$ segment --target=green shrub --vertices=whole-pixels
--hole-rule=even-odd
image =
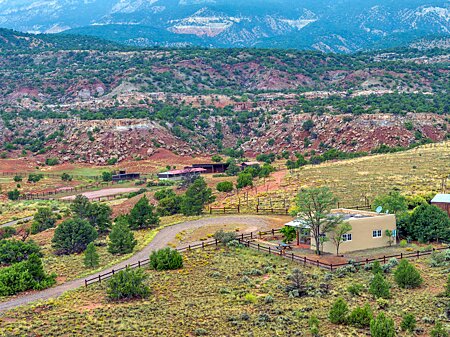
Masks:
[[[354,309],[351,313],[348,318],[348,323],[353,326],[359,328],[365,328],[370,326],[370,323],[373,318],[373,313],[369,304],[367,304],[363,307],[358,307]]]
[[[8,226],[0,228],[0,240],[1,240],[12,237],[12,236],[16,234],[16,229],[12,227]]]
[[[359,284],[352,284],[347,287],[347,291],[352,295],[355,296],[359,296],[363,290],[364,289],[363,285]]]
[[[127,269],[120,271],[117,273],[107,281],[107,294],[108,298],[115,301],[123,299],[145,298],[149,296],[150,292],[149,287],[145,283],[147,276],[142,269],[131,269],[127,268]]]
[[[402,330],[403,331],[414,332],[416,325],[416,320],[413,314],[405,314],[403,318],[400,326]]]
[[[96,250],[95,246],[93,242],[92,242],[87,245],[87,246],[86,250],[84,254],[84,263],[85,267],[90,268],[94,268],[98,266],[99,264],[99,256]]]
[[[26,260],[33,254],[37,255],[39,257],[43,256],[40,252],[40,247],[32,241],[24,242],[17,240],[4,240],[6,239],[0,241],[0,264],[4,264],[7,265],[17,263]]]
[[[394,322],[391,318],[387,318],[384,314],[385,313],[380,313],[376,318],[371,320],[370,325],[370,332],[372,337],[394,337],[396,334]]]
[[[238,174],[237,183],[236,187],[239,189],[242,188],[249,186],[253,186],[253,178],[251,174],[250,173],[246,173],[242,172]]]
[[[381,273],[377,273],[370,282],[369,291],[374,297],[378,298],[382,298],[386,299],[390,298],[390,285]]]
[[[230,242],[234,240],[236,240],[236,233],[232,232],[226,232],[222,230],[218,230],[214,235],[214,238],[220,242],[224,245],[226,245]]]
[[[61,180],[64,181],[72,181],[73,177],[67,173],[63,173],[61,176]]]
[[[408,240],[402,239],[399,244],[400,247],[402,248],[406,248],[408,244],[407,241]]]
[[[149,264],[151,269],[158,270],[158,271],[165,270],[172,270],[182,268],[183,264],[183,259],[181,254],[176,250],[168,248],[164,248],[153,252],[150,256],[150,260]]]
[[[382,273],[383,271],[381,265],[379,261],[374,261],[371,265],[372,268],[371,269],[373,274],[376,275],[378,273]]]
[[[409,261],[405,260],[401,260],[396,270],[395,271],[394,276],[395,280],[399,287],[408,289],[420,287],[423,282],[423,280],[419,272]]]
[[[31,226],[31,234],[36,234],[50,228],[54,227],[56,223],[56,216],[55,216],[50,208],[44,207],[46,208],[38,208],[37,212],[34,216],[33,222]]]
[[[247,293],[244,297],[244,301],[247,303],[251,303],[253,304],[257,303],[257,296],[253,294],[249,293]]]
[[[96,239],[98,234],[94,227],[90,225],[88,221],[77,218],[73,219],[70,219],[63,222],[56,228],[52,241],[52,245],[57,254],[66,254],[79,253],[85,250],[88,244]]]
[[[107,182],[112,181],[112,173],[108,171],[104,171],[103,173],[102,171],[102,181]]]
[[[445,251],[435,251],[431,254],[430,258],[430,262],[429,262],[431,267],[444,267],[450,265],[450,249],[446,249]]]
[[[7,193],[8,199],[14,201],[18,200],[20,196],[20,192],[16,189],[15,189],[11,191],[10,191]]]
[[[437,321],[434,327],[431,331],[431,336],[434,337],[449,337],[449,334],[445,328],[444,328],[442,323]]]
[[[44,177],[43,174],[36,174],[30,173],[28,177],[28,182],[35,183],[40,181]]]
[[[233,189],[233,183],[228,181],[223,181],[225,182],[219,182],[216,187],[217,191],[222,192],[231,192]]]
[[[50,166],[54,166],[59,164],[59,160],[56,158],[46,158],[45,163],[46,165]]]
[[[450,274],[449,274],[447,279],[447,283],[445,288],[444,295],[445,296],[450,298]]]
[[[329,313],[329,318],[332,324],[345,324],[347,321],[347,317],[349,310],[346,302],[342,298],[338,298],[334,303]]]
[[[41,290],[49,287],[56,283],[56,274],[47,275],[44,271],[41,259],[37,254],[31,254],[27,260],[15,264],[7,268],[0,269],[0,296],[8,296],[29,290]]]
[[[319,327],[320,323],[319,319],[315,316],[311,316],[308,321],[308,323],[310,330],[311,335],[315,337],[318,336],[319,336]]]

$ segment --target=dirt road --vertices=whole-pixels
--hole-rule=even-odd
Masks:
[[[237,215],[227,216],[208,218],[180,223],[163,229],[157,234],[150,244],[130,258],[111,267],[99,273],[94,274],[88,277],[94,277],[114,269],[120,268],[130,264],[136,263],[140,260],[147,259],[151,251],[166,247],[169,242],[175,238],[176,234],[184,230],[190,229],[194,229],[209,225],[232,224],[244,224],[252,226],[262,230],[270,226],[269,218],[263,216]],[[75,289],[84,285],[84,278],[80,278],[39,292],[21,295],[6,302],[0,303],[0,312],[8,310],[18,306],[39,300],[44,300],[57,297],[69,290]]]

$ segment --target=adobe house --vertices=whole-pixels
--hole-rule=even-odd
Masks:
[[[394,214],[388,214],[357,210],[345,209],[341,208],[332,210],[329,215],[340,216],[352,226],[352,230],[343,236],[343,240],[339,249],[339,254],[343,253],[390,246],[391,244],[395,244],[396,230],[396,219]],[[336,247],[330,239],[323,244],[323,252],[334,254],[336,253]],[[310,239],[305,241],[311,245],[311,249],[315,249],[315,241],[313,236],[311,235]],[[392,231],[392,236],[388,237],[386,234],[386,230]],[[330,237],[330,232],[325,235]],[[303,230],[308,226],[303,226]],[[291,225],[289,223],[285,225]]]
[[[431,204],[436,206],[442,209],[443,210],[450,216],[450,194],[438,194],[431,200]]]

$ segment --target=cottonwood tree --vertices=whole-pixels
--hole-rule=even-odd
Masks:
[[[352,226],[347,222],[343,222],[339,224],[330,232],[330,240],[334,245],[336,248],[336,255],[339,255],[339,251],[341,243],[344,242],[344,234],[348,233],[352,230]]]
[[[302,220],[306,227],[310,228],[311,233],[315,242],[315,248],[316,254],[320,255],[321,238],[334,229],[338,224],[342,222],[342,218],[337,216],[330,215],[331,207],[337,203],[337,199],[333,195],[329,188],[325,187],[320,187],[318,188],[311,188],[300,191],[296,198],[296,204],[291,214]]]

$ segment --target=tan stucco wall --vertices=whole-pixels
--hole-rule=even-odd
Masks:
[[[387,229],[392,230],[396,230],[396,219],[394,214],[381,214],[364,218],[350,219],[347,221],[352,226],[352,230],[348,233],[352,233],[352,241],[341,242],[339,253],[343,253],[367,249],[383,247],[389,246],[389,238],[384,234]],[[329,253],[336,253],[336,246],[330,241],[324,243],[323,247],[323,251]],[[371,237],[374,230],[382,230],[382,237],[376,238]],[[311,244],[313,250],[315,246],[314,240],[312,237]],[[327,235],[329,238],[330,234]]]

